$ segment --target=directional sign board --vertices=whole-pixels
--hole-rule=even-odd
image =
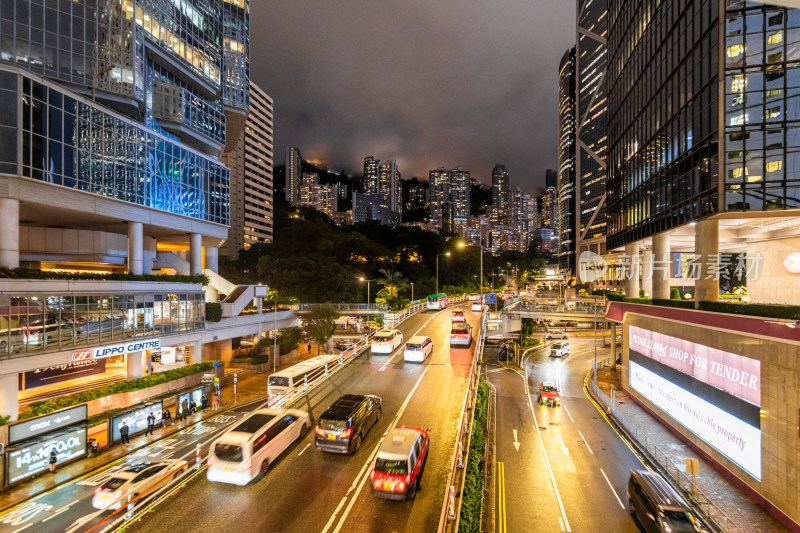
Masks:
[[[493,305],[497,303],[497,295],[493,293],[489,294],[485,294],[484,297],[484,303],[488,305]]]

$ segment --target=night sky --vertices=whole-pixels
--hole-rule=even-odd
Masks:
[[[504,163],[510,171],[512,185],[534,193],[543,187],[545,169],[557,167],[557,77],[559,60],[575,40],[575,1],[569,0],[408,0],[384,2],[372,0],[278,1],[251,0],[251,78],[275,100],[275,166],[284,164],[286,146],[300,147],[303,158],[361,174],[364,156],[396,160],[403,177],[426,177],[432,168],[463,166],[483,183],[489,183],[494,163]]]

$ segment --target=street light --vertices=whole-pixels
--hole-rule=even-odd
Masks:
[[[367,283],[367,304],[371,303],[370,302],[370,282],[372,281],[376,281],[376,279],[365,279],[364,277],[360,277],[359,280],[363,282],[366,281]]]
[[[413,303],[414,299],[414,282],[410,282],[411,290],[411,300]]]
[[[442,256],[451,256],[451,251],[450,253],[449,251],[444,253],[436,255],[436,294],[440,293],[439,292],[439,275],[438,271],[439,257]]]

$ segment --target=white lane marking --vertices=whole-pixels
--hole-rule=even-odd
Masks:
[[[74,500],[74,501],[66,505],[60,509],[56,511],[48,517],[40,521],[43,522],[47,521],[61,513],[69,509],[69,507],[79,502],[81,500]]]
[[[625,510],[625,507],[623,503],[617,493],[603,469],[601,468],[600,470],[607,483],[618,502],[623,510]]]
[[[558,517],[560,527],[561,531],[565,531],[565,528],[563,519],[560,517]]]
[[[17,533],[33,525],[33,523],[30,523],[14,531],[14,533]]]
[[[558,438],[560,442],[562,451],[564,452],[567,458],[569,458],[569,451],[564,442],[563,438],[561,434],[558,434]]]
[[[543,453],[543,457],[559,506],[561,514],[560,521],[563,517],[563,523],[566,531],[571,532],[571,531],[561,496],[553,473],[549,459],[542,437],[537,417],[536,417],[532,402],[530,393],[527,391],[528,375],[526,366],[525,372],[526,396],[527,394],[529,408],[534,421],[534,428]]]
[[[519,451],[520,443],[518,440],[518,434],[517,429],[513,429],[514,440],[513,444],[517,452]]]
[[[392,357],[388,360],[380,367],[378,371],[381,372],[385,371],[388,366],[397,355],[399,355],[404,347],[402,342],[401,345],[396,351]],[[439,311],[428,319],[410,338],[412,338],[415,336],[433,320],[441,311]]]
[[[575,422],[568,409],[564,404],[563,406],[562,406],[565,411],[566,412],[573,423]]]
[[[303,454],[310,446],[310,444],[309,442],[297,455],[299,456]]]
[[[578,432],[587,448],[590,453],[590,454],[594,455],[593,452],[590,447],[584,436],[582,434],[580,430]]]
[[[322,533],[327,533],[335,519],[341,505],[351,492],[355,490],[347,507],[341,517],[333,533],[338,533],[341,529],[351,510],[369,474],[369,469],[380,446],[387,435],[393,429],[407,407],[410,401],[428,370],[430,366],[426,365],[422,373],[402,405],[377,444],[372,451],[367,460],[337,509],[322,531]]]

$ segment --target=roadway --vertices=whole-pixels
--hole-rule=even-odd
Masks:
[[[583,383],[594,359],[594,338],[570,338],[571,355],[562,359],[550,358],[547,350],[531,350],[525,357],[522,371],[487,364],[487,377],[496,388],[496,459],[495,516],[497,533],[532,531],[611,531],[623,533],[640,531],[627,511],[626,490],[629,470],[644,468],[639,459],[609,424],[584,393]],[[539,381],[554,381],[561,392],[561,407],[547,407],[536,404]],[[598,361],[609,358],[609,349],[604,349],[598,337]],[[495,351],[487,351],[487,358]]]
[[[434,342],[434,352],[424,364],[405,363],[402,358],[402,345],[391,355],[361,355],[329,379],[329,383],[316,389],[296,407],[307,409],[314,419],[342,393],[375,393],[383,398],[382,417],[366,437],[360,450],[352,456],[339,456],[315,451],[313,444],[313,432],[290,447],[265,475],[244,487],[208,482],[203,475],[192,481],[161,505],[138,521],[126,526],[131,531],[166,532],[185,531],[190,523],[193,530],[219,531],[240,524],[247,524],[250,531],[290,532],[387,531],[434,531],[438,523],[465,389],[472,349],[450,349],[448,341],[451,307],[441,312],[424,312],[411,317],[399,327],[407,340],[417,332],[430,336]],[[225,429],[261,404],[241,407],[200,423],[85,476],[24,502],[0,516],[0,533],[28,529],[40,532],[84,531],[108,515],[92,509],[90,501],[95,488],[111,477],[115,472],[137,462],[191,458],[198,447],[205,448]],[[431,449],[421,487],[414,501],[392,502],[376,499],[369,494],[368,474],[381,438],[390,427],[401,424],[423,426],[431,429]],[[477,328],[478,313],[468,313],[469,322]]]

